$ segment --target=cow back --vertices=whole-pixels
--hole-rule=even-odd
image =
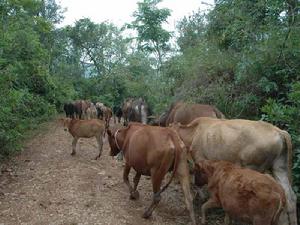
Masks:
[[[211,117],[213,118],[224,117],[222,113],[213,106],[209,105],[197,104],[189,104],[181,102],[177,102],[173,107],[169,114],[166,124],[168,125],[174,122],[178,122],[182,124],[187,124],[191,122],[198,117]]]

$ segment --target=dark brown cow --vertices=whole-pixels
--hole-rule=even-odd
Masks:
[[[225,117],[215,106],[199,104],[188,103],[180,102],[174,102],[176,103],[172,103],[168,111],[162,114],[158,120],[158,124],[161,126],[167,126],[174,122],[179,122],[184,125],[189,123],[198,117],[204,117],[221,118],[225,118]]]
[[[74,103],[76,117],[79,119],[87,119],[87,109],[90,107],[91,103],[90,101],[86,100],[76,100]]]
[[[196,164],[201,173],[204,173],[208,179],[208,190],[210,193],[210,197],[208,201],[202,205],[201,209],[202,217],[202,224],[205,225],[205,215],[208,208],[222,207],[226,213],[225,224],[229,224],[229,216],[233,218],[237,218],[243,221],[252,223],[254,225],[277,225],[278,223],[279,217],[286,203],[285,194],[283,188],[269,175],[260,173],[256,171],[240,167],[229,162],[225,161],[202,160]]]
[[[74,102],[75,112],[76,118],[81,119],[82,119],[82,104],[81,100],[77,100]]]
[[[143,215],[144,218],[149,218],[161,199],[160,194],[167,188],[175,174],[177,175],[181,183],[185,198],[185,202],[190,214],[190,216],[194,225],[196,224],[194,212],[192,204],[192,196],[190,190],[189,175],[189,171],[187,163],[187,154],[185,146],[173,129],[149,126],[138,123],[130,123],[127,128],[121,129],[114,134],[109,130],[107,130],[109,143],[111,148],[111,155],[116,156],[122,149],[125,159],[125,165],[123,177],[124,181],[129,189],[131,199],[135,199],[139,196],[137,188],[141,175],[151,176],[153,191],[153,199],[150,206]],[[162,188],[160,188],[163,179],[167,172],[173,169],[172,176],[166,185]],[[132,166],[136,172],[134,179],[134,187],[131,186],[128,179],[128,175]]]
[[[122,111],[121,107],[117,106],[115,106],[114,105],[113,110],[114,123],[116,123],[116,116],[118,120],[118,123],[121,123]]]
[[[74,118],[75,114],[75,107],[73,103],[71,102],[67,103],[65,103],[63,109],[64,107],[65,114],[66,112],[66,117],[70,118]]]

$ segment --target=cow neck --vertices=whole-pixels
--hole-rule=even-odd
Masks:
[[[68,124],[68,129],[70,130],[72,128],[76,121],[76,119],[71,119],[71,120]]]
[[[121,151],[121,149],[117,141],[117,135],[120,129],[117,129],[117,130],[114,135],[115,141],[116,144],[118,149]]]

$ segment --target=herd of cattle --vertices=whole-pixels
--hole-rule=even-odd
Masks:
[[[141,175],[150,176],[153,190],[153,198],[151,204],[143,214],[143,218],[149,218],[161,199],[161,194],[171,182],[175,175],[180,181],[186,206],[189,212],[192,224],[196,224],[192,195],[190,185],[190,176],[194,176],[194,184],[200,186],[207,184],[210,197],[201,207],[201,223],[205,224],[206,209],[218,207],[224,208],[225,214],[225,224],[229,224],[231,218],[249,222],[255,225],[297,225],[297,217],[296,196],[292,188],[292,177],[291,173],[292,161],[292,147],[290,134],[267,122],[236,119],[227,119],[215,106],[177,102],[173,103],[166,112],[157,118],[150,117],[150,108],[142,98],[135,99],[131,98],[125,100],[120,107],[114,107],[113,110],[101,103],[93,103],[86,101],[78,101],[66,104],[64,108],[68,118],[63,120],[64,125],[74,138],[72,144],[72,155],[76,154],[76,144],[79,138],[85,138],[96,137],[99,147],[99,154],[96,159],[100,157],[102,152],[103,138],[107,132],[111,157],[123,153],[125,160],[125,165],[123,173],[123,179],[129,190],[131,200],[139,199],[137,188]],[[112,115],[118,117],[118,123],[123,117],[124,125],[118,129],[108,125]],[[129,181],[128,176],[132,167],[136,172],[132,186]],[[172,171],[171,176],[166,184],[161,188],[163,180],[168,171]],[[191,175],[191,163],[194,167]]]

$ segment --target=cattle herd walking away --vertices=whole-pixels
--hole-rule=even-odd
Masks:
[[[138,185],[141,176],[150,176],[152,185],[153,195],[151,205],[144,211],[143,218],[149,218],[161,199],[161,195],[176,176],[181,184],[184,197],[184,201],[189,213],[192,224],[205,224],[207,209],[218,207],[225,211],[225,224],[229,224],[232,219],[248,222],[257,225],[297,225],[297,216],[296,197],[291,184],[292,150],[291,137],[287,132],[266,122],[235,119],[227,119],[215,106],[180,102],[175,102],[162,114],[154,119],[149,106],[143,98],[128,98],[119,106],[108,107],[99,102],[93,103],[89,101],[80,100],[65,104],[64,108],[67,118],[61,120],[73,137],[72,148],[72,155],[76,154],[76,144],[79,138],[86,138],[95,137],[98,143],[99,153],[96,158],[100,158],[102,151],[103,139],[107,133],[111,156],[115,156],[121,152],[124,156],[125,167],[123,173],[123,181],[128,186],[130,199],[135,200],[139,199]],[[200,188],[207,183],[209,198],[201,207],[201,221],[195,216],[191,186],[195,185]],[[128,178],[131,167],[135,170],[136,174],[131,185]],[[110,121],[113,116],[115,123],[119,123],[118,128],[110,127]],[[172,173],[163,186],[164,178],[168,172]]]

